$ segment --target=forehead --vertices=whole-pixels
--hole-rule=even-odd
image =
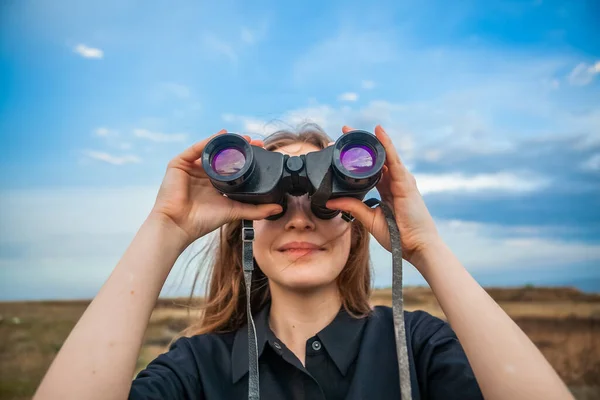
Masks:
[[[273,151],[278,152],[292,156],[297,156],[305,154],[311,152],[318,151],[321,149],[314,145],[309,143],[297,142],[298,143],[293,143],[279,148]]]

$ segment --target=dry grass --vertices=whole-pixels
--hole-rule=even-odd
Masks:
[[[585,295],[573,289],[556,289],[530,288],[512,289],[495,288],[487,290],[534,342],[570,387],[578,399],[600,399],[600,295]],[[61,345],[87,306],[89,301],[54,302],[14,302],[0,303],[0,400],[21,400],[30,398]],[[165,351],[171,339],[199,314],[185,307],[186,299],[160,299],[151,318],[137,365],[138,372],[159,354]],[[444,319],[443,313],[429,288],[405,288],[405,305],[408,310],[422,309]],[[391,305],[391,289],[382,289],[374,292],[372,299],[373,304]]]

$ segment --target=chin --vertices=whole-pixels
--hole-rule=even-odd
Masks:
[[[308,293],[317,291],[317,290],[331,286],[335,284],[335,280],[329,280],[325,281],[312,279],[313,280],[297,280],[290,282],[285,281],[281,282],[277,282],[288,291],[291,291],[299,293],[303,292]]]
[[[330,262],[310,262],[300,259],[295,262],[288,265],[285,269],[277,271],[275,275],[269,278],[281,286],[293,290],[312,290],[331,285],[335,283],[337,277],[341,271],[333,268]]]

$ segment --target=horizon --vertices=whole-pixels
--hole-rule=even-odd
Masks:
[[[543,285],[526,284],[522,285],[482,285],[483,290],[507,290],[505,291],[517,290],[574,290],[585,295],[596,295],[600,294],[599,290],[587,291],[583,290],[573,285],[565,285],[561,286],[549,285]],[[34,298],[20,299],[0,300],[0,303],[25,303],[29,302],[33,303],[56,302],[91,302],[94,296],[88,297],[58,298]],[[181,295],[159,296],[158,300],[175,300],[190,299],[189,295]],[[416,284],[414,285],[403,285],[403,289],[432,289],[426,284]],[[372,287],[373,294],[379,291],[385,291],[392,290],[391,286],[385,287]],[[191,299],[203,299],[204,295],[196,294]]]
[[[186,0],[175,6],[112,0],[81,3],[71,0],[4,3],[0,19],[0,300],[96,295],[150,211],[168,161],[190,145],[222,129],[261,138],[282,127],[294,127],[304,122],[318,122],[333,139],[340,137],[342,124],[373,132],[376,123],[384,127],[413,175],[442,237],[473,276],[484,286],[493,283],[575,285],[589,292],[600,291],[600,40],[600,27],[592,16],[600,14],[600,3],[535,0],[519,2],[462,2],[449,9],[441,0],[371,3],[353,1],[288,5],[269,0],[250,4],[236,0],[212,5]],[[179,257],[160,296],[183,292],[190,278],[186,266],[201,247],[196,242]],[[391,284],[391,255],[371,239],[374,287]],[[426,282],[408,263],[404,280],[407,285]]]

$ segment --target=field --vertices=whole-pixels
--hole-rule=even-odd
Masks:
[[[572,288],[487,288],[488,292],[519,325],[535,343],[569,386],[577,399],[600,399],[600,294],[584,294]],[[18,400],[30,398],[56,353],[90,301],[48,301],[44,302],[0,302],[0,400]],[[185,327],[191,318],[197,317],[197,312],[189,310],[182,299],[160,299],[153,314],[145,336],[145,342],[138,360],[138,371],[166,348],[173,336]],[[421,309],[443,318],[443,314],[429,288],[405,288],[405,305],[408,310]],[[373,292],[372,303],[391,305],[391,289],[383,289]]]

